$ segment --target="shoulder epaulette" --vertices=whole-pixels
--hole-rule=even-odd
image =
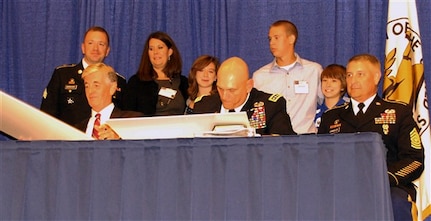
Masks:
[[[122,79],[126,80],[126,78],[117,72],[116,71],[117,77],[123,78]]]
[[[272,102],[276,102],[283,96],[281,94],[273,94],[267,99]]]
[[[348,101],[344,102],[343,104],[334,106],[332,109],[337,108],[343,107],[347,107],[350,102],[346,102]]]
[[[337,106],[332,107],[334,108],[328,109],[324,112],[326,112],[332,110],[343,108],[347,109],[349,104],[349,102],[345,102],[344,104]]]
[[[74,67],[78,64],[62,64],[64,65],[57,66],[56,69],[58,69],[68,67]]]

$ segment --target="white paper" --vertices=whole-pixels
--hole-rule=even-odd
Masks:
[[[81,131],[29,105],[18,99],[13,97],[2,91],[0,91],[0,130],[9,135],[19,140],[95,140]]]
[[[213,131],[214,127],[218,125],[243,125],[243,127],[247,129],[251,128],[247,116],[245,112],[241,112],[237,113],[230,113],[222,114],[218,113],[210,114],[199,114],[151,117],[131,118],[123,118],[111,119],[106,122],[111,128],[119,134],[122,139],[151,139],[174,138],[185,138],[202,137],[204,132]]]

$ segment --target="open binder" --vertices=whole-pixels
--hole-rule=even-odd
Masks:
[[[255,136],[255,129],[250,126],[247,116],[245,112],[240,112],[238,113],[234,113],[218,114],[220,113],[208,114],[178,115],[170,116],[161,116],[134,118],[123,118],[111,119],[106,122],[113,130],[117,132],[122,139],[151,139],[174,138],[212,137],[234,137]]]

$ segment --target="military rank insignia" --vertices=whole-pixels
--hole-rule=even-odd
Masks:
[[[385,135],[388,135],[389,131],[389,124],[395,124],[396,122],[396,113],[395,109],[387,109],[382,113],[381,112],[380,117],[376,118],[375,119],[375,124],[381,124],[382,126],[382,130]]]
[[[48,95],[47,88],[45,88],[43,92],[43,98],[46,99]]]
[[[253,112],[249,120],[250,122],[251,127],[258,129],[266,128],[266,117],[264,104],[261,100],[260,102],[255,102],[254,104],[254,108],[251,109]]]
[[[282,96],[283,95],[277,94],[273,94],[267,99],[272,102],[277,102]]]
[[[420,136],[416,128],[413,128],[411,132],[410,131],[410,135],[411,147],[412,147],[416,149],[420,149],[422,148],[422,144]]]

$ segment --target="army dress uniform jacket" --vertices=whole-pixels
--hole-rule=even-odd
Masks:
[[[351,102],[327,111],[323,114],[321,123],[318,132],[319,134],[330,133],[376,132],[380,134],[387,149],[387,163],[389,180],[391,186],[397,186],[407,191],[414,200],[416,195],[412,181],[418,178],[423,171],[424,153],[417,126],[412,116],[412,111],[407,106],[400,103],[386,101],[376,96],[368,108],[363,117],[359,120],[354,114]]]
[[[89,117],[91,113],[91,108],[88,103],[85,93],[84,83],[81,76],[84,69],[82,61],[78,64],[64,65],[60,66],[55,69],[49,82],[43,94],[43,97],[40,109],[45,112],[73,126],[83,120]],[[117,82],[118,86],[117,92],[113,95],[113,103],[120,108],[122,107],[122,97],[123,91],[126,87],[126,81],[124,77],[118,74],[117,73],[118,78]]]
[[[125,111],[115,106],[110,116],[110,119],[115,118],[127,118],[138,117],[142,117],[144,116],[142,113],[133,111]],[[78,123],[74,125],[74,127],[84,132],[85,133],[87,128],[88,122],[90,119],[91,118],[87,116],[87,118]]]
[[[241,110],[246,112],[252,127],[256,128],[256,133],[263,135],[277,134],[284,135],[292,135],[296,134],[292,127],[290,118],[286,111],[286,100],[281,95],[275,94],[272,95],[253,88],[250,93],[250,96]],[[217,94],[208,96],[204,96],[201,100],[196,102],[193,110],[193,114],[206,113],[219,113],[222,105],[219,95]]]

